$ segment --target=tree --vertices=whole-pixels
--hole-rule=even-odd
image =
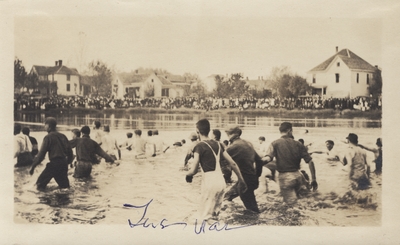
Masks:
[[[197,74],[193,74],[186,72],[183,76],[187,85],[182,87],[184,92],[183,95],[186,96],[188,96],[193,93],[192,90],[193,85],[198,83],[199,82],[199,78]]]
[[[89,70],[92,75],[90,78],[92,86],[93,85],[95,92],[97,96],[110,96],[112,91],[112,71],[108,68],[106,64],[99,60],[95,61],[93,61],[89,63]]]
[[[281,67],[274,67],[271,72],[269,80],[271,81],[273,90],[275,95],[278,95],[283,98],[286,97],[297,97],[300,95],[304,95],[308,92],[311,92],[311,88],[306,81],[306,79],[296,74],[292,73],[289,67],[283,66]]]
[[[199,81],[198,81],[190,86],[190,92],[191,93],[187,94],[191,96],[193,94],[197,95],[198,98],[204,97],[206,94],[206,89],[203,82]]]
[[[22,61],[15,57],[14,64],[14,88],[16,89],[20,89],[24,87],[25,87],[25,85],[27,77],[27,73],[24,66],[22,65]]]
[[[288,89],[293,97],[297,97],[300,95],[306,95],[306,93],[311,93],[311,86],[307,83],[306,79],[300,76],[296,75],[290,79]]]
[[[231,84],[233,93],[233,97],[238,98],[242,96],[248,96],[249,94],[249,87],[246,83],[246,82],[243,78],[243,76],[239,73],[235,73],[237,74],[232,74],[230,80],[232,81]]]
[[[236,74],[232,74],[230,78],[225,78],[218,75],[215,78],[216,83],[216,87],[214,90],[214,95],[219,97],[222,98],[227,98],[232,97],[237,98],[242,96],[246,96],[250,94],[248,87],[248,86],[240,73],[234,73]]]
[[[38,74],[31,72],[33,73],[28,74],[26,81],[26,87],[29,89],[33,89],[35,91],[39,89],[39,79],[37,75]]]
[[[381,70],[377,68],[374,73],[373,76],[373,81],[369,87],[368,87],[370,95],[371,93],[373,97],[378,97],[382,92],[382,81]]]
[[[271,84],[270,87],[271,87],[273,91],[272,92],[274,96],[279,95],[278,90],[279,90],[280,82],[284,74],[286,74],[291,75],[292,73],[290,70],[290,68],[286,66],[283,66],[279,67],[274,67],[271,69],[271,73],[268,80]]]

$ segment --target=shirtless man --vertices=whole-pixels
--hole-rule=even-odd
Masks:
[[[115,153],[116,150],[118,153],[118,159],[121,160],[121,152],[118,144],[115,138],[111,135],[110,134],[110,128],[107,124],[105,127],[104,125],[104,133],[102,138],[102,142],[101,146],[103,150],[115,160],[117,160]]]
[[[360,144],[358,144],[358,146],[366,150],[374,153],[375,158],[374,163],[375,161],[375,169],[374,173],[378,175],[382,173],[382,167],[383,163],[382,158],[382,140],[381,138],[377,138],[376,143],[377,148],[370,148]]]
[[[350,176],[349,174],[352,189],[363,190],[369,188],[370,183],[368,173],[368,165],[366,159],[366,152],[362,148],[358,146],[358,137],[356,134],[350,133],[347,138],[349,147],[342,161],[343,165],[350,164]]]

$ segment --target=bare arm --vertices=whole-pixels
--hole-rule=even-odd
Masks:
[[[363,149],[367,150],[368,151],[372,151],[370,152],[376,153],[378,150],[374,148],[369,148],[363,145],[359,144],[357,145]]]
[[[312,160],[308,163],[312,178],[312,181],[315,181],[316,179],[316,173],[315,166],[313,160]]]
[[[193,167],[189,170],[187,174],[188,176],[192,176],[196,174],[198,172],[199,162],[199,153],[195,152],[194,155],[193,160],[194,158],[193,163]]]

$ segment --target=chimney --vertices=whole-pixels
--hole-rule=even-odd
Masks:
[[[58,63],[59,66],[62,66],[62,60],[59,60]]]
[[[55,61],[55,66],[58,66],[58,61]]]
[[[338,53],[338,46],[336,46],[336,53]]]

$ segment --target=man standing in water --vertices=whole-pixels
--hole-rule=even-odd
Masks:
[[[159,135],[159,131],[156,129],[157,130],[153,130],[153,136],[156,147],[156,154],[158,155],[165,152],[168,145],[167,145]]]
[[[116,150],[118,153],[118,159],[121,160],[121,151],[115,138],[111,135],[110,134],[110,127],[107,125],[105,125],[104,128],[104,135],[102,138],[102,144],[101,146],[104,151],[115,160],[117,160],[115,153]]]
[[[361,190],[367,189],[370,183],[368,176],[368,166],[366,158],[366,152],[362,148],[358,146],[358,137],[356,134],[350,133],[346,139],[348,140],[349,148],[345,155],[343,159],[343,165],[350,163],[350,176],[351,185],[352,189]]]
[[[34,158],[37,155],[38,151],[38,144],[36,138],[35,138],[31,136],[30,135],[30,129],[28,127],[24,127],[23,129],[22,127],[22,133],[28,136],[32,145],[32,149],[31,154]]]
[[[45,128],[48,133],[44,138],[38,154],[37,155],[34,160],[30,171],[28,172],[32,175],[36,166],[42,162],[47,152],[48,152],[48,157],[50,161],[45,168],[38,178],[36,184],[38,190],[44,190],[53,177],[60,188],[70,188],[68,177],[68,164],[72,162],[73,158],[73,153],[70,145],[68,140],[66,136],[56,131],[56,127],[57,123],[55,118],[51,117],[47,117],[45,121]]]
[[[239,196],[247,210],[250,210],[254,212],[259,213],[258,207],[254,192],[259,186],[259,182],[258,178],[261,174],[262,164],[260,164],[261,160],[260,156],[257,153],[251,143],[240,138],[242,131],[239,127],[234,127],[226,130],[227,135],[229,138],[230,144],[226,150],[227,152],[237,164],[248,188],[246,192],[237,193],[237,183],[225,194],[225,198],[230,201]],[[259,166],[259,172],[256,171],[256,165]]]
[[[305,181],[304,177],[300,171],[300,165],[301,159],[304,159],[306,163],[308,163],[312,177],[311,187],[314,191],[317,190],[318,186],[316,179],[316,173],[313,161],[305,146],[298,141],[294,141],[292,124],[288,122],[283,122],[279,128],[281,134],[281,138],[276,140],[271,143],[265,157],[261,160],[269,162],[276,158],[277,171],[279,172],[279,177],[278,177],[281,193],[285,202],[290,205],[296,203],[298,194]]]
[[[189,164],[189,160],[193,158],[194,152],[194,147],[197,145],[198,141],[198,135],[195,133],[191,133],[190,138],[191,141],[188,147],[186,155],[184,161],[184,170],[185,170],[189,169],[188,162]]]
[[[375,158],[374,163],[375,161],[375,169],[374,173],[379,176],[382,172],[382,164],[383,166],[382,157],[382,140],[383,139],[379,138],[376,140],[376,144],[377,148],[369,148],[363,145],[359,144],[357,145],[360,147],[368,151],[370,151],[374,153]]]
[[[334,148],[334,141],[330,140],[327,140],[325,143],[327,150],[328,151],[316,151],[310,152],[310,156],[312,154],[326,154],[327,156],[327,160],[330,161],[339,161],[340,159],[339,155]]]
[[[24,134],[21,134],[21,125],[19,124],[14,124],[14,158],[17,158],[17,162],[15,166],[16,167],[22,167],[29,166],[31,165],[33,161],[32,153],[32,145],[30,140],[28,136]]]
[[[247,187],[241,174],[239,168],[220,143],[214,140],[212,140],[208,137],[210,130],[210,122],[206,119],[201,119],[196,124],[196,129],[200,139],[194,148],[194,166],[189,171],[186,176],[186,182],[191,183],[194,175],[197,173],[199,165],[201,166],[202,173],[201,199],[198,212],[200,220],[217,219],[223,198],[223,193],[226,186],[224,178],[221,170],[220,163],[221,159],[224,158],[228,161],[238,178],[238,182],[239,192],[246,192]]]
[[[100,146],[102,143],[102,138],[104,134],[101,130],[100,128],[101,124],[99,120],[98,122],[97,120],[93,122],[93,140],[97,142]]]
[[[224,159],[222,159],[220,163],[221,165],[221,170],[222,170],[225,181],[227,184],[232,183],[232,179],[231,178],[232,174],[232,170],[230,164]],[[220,130],[218,129],[212,129],[213,139],[217,141],[218,142],[220,142],[221,134]],[[223,143],[221,146],[223,146],[225,150],[226,148],[226,147]]]
[[[146,146],[147,142],[142,137],[141,139],[142,132],[140,129],[136,129],[135,131],[134,129],[135,139],[133,147],[133,148],[135,152],[135,158],[138,159],[145,159],[146,157]]]
[[[82,137],[74,139],[70,141],[72,148],[76,147],[76,155],[77,161],[73,177],[78,178],[89,177],[91,173],[92,169],[92,164],[97,162],[97,158],[96,154],[104,158],[108,162],[114,163],[114,159],[104,151],[102,149],[99,144],[90,138],[90,129],[87,125],[81,128]]]

